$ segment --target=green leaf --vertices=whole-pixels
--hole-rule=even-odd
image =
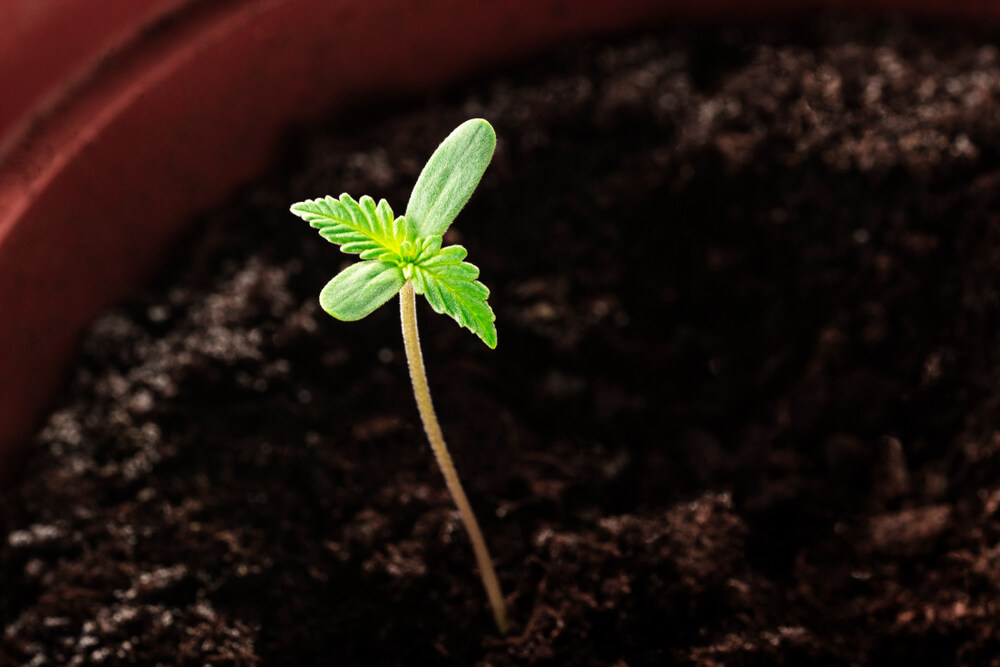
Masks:
[[[473,265],[463,261],[468,253],[463,246],[447,246],[422,262],[413,266],[412,275],[415,292],[423,294],[436,312],[448,315],[480,337],[491,349],[497,346],[497,333],[495,325],[495,315],[486,300],[490,290],[478,281],[479,269]]]
[[[389,204],[383,199],[376,205],[373,199],[367,195],[356,201],[346,193],[338,199],[328,196],[324,198],[299,202],[291,206],[291,212],[304,219],[317,229],[322,237],[331,242],[340,245],[342,252],[361,255],[361,259],[387,259],[401,256],[402,243],[411,238],[405,217],[395,218]]]
[[[402,271],[396,263],[379,260],[357,262],[345,269],[328,282],[320,294],[320,304],[325,311],[335,318],[346,321],[354,321],[365,317],[398,293],[405,283]]]
[[[463,123],[450,134],[435,151],[424,167],[410,196],[405,216],[419,237],[442,235],[447,229],[467,202],[480,181],[492,157],[496,143],[495,131],[485,119],[472,119]]]

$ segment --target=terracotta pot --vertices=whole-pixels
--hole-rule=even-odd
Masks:
[[[262,171],[284,127],[316,120],[375,96],[404,95],[437,87],[486,68],[532,55],[564,40],[695,18],[732,18],[731,10],[748,13],[737,0],[706,0],[696,5],[665,0],[493,0],[485,3],[462,0],[134,0],[5,0],[0,7],[0,229],[0,475],[10,476],[14,451],[27,438],[58,387],[82,326],[158,265],[158,253],[196,212],[223,200],[232,188]],[[880,0],[879,6],[925,12],[937,9],[969,16],[1000,15],[993,3],[971,0]],[[785,12],[822,4],[869,5],[859,0],[847,2],[765,0],[753,11]]]

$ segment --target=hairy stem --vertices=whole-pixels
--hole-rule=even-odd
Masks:
[[[408,279],[400,292],[400,308],[403,339],[414,393],[426,435],[445,479],[446,485],[457,507],[472,544],[479,569],[500,634],[505,634],[509,630],[505,605],[498,580],[482,533],[462,486],[447,448],[432,402],[423,362],[416,319],[415,295],[412,283]]]

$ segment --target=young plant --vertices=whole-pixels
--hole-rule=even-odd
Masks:
[[[416,320],[415,294],[422,294],[436,312],[448,315],[480,337],[491,349],[497,346],[495,315],[486,300],[490,291],[478,280],[479,268],[464,261],[468,251],[460,245],[442,247],[442,236],[469,199],[491,161],[496,142],[495,131],[485,119],[472,119],[461,124],[443,141],[425,165],[413,189],[404,215],[397,218],[384,198],[377,205],[369,195],[356,200],[347,194],[295,203],[290,210],[316,228],[324,239],[341,246],[342,252],[359,255],[361,260],[336,275],[321,291],[320,302],[325,311],[339,320],[350,321],[361,319],[399,293],[402,334],[414,393],[424,429],[471,541],[499,632],[506,633],[508,626],[504,600],[482,533],[456,472],[435,413],[425,373]]]

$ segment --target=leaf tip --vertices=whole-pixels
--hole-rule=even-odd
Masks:
[[[486,326],[475,329],[469,328],[492,350],[497,348],[497,330],[494,322],[489,322]]]

